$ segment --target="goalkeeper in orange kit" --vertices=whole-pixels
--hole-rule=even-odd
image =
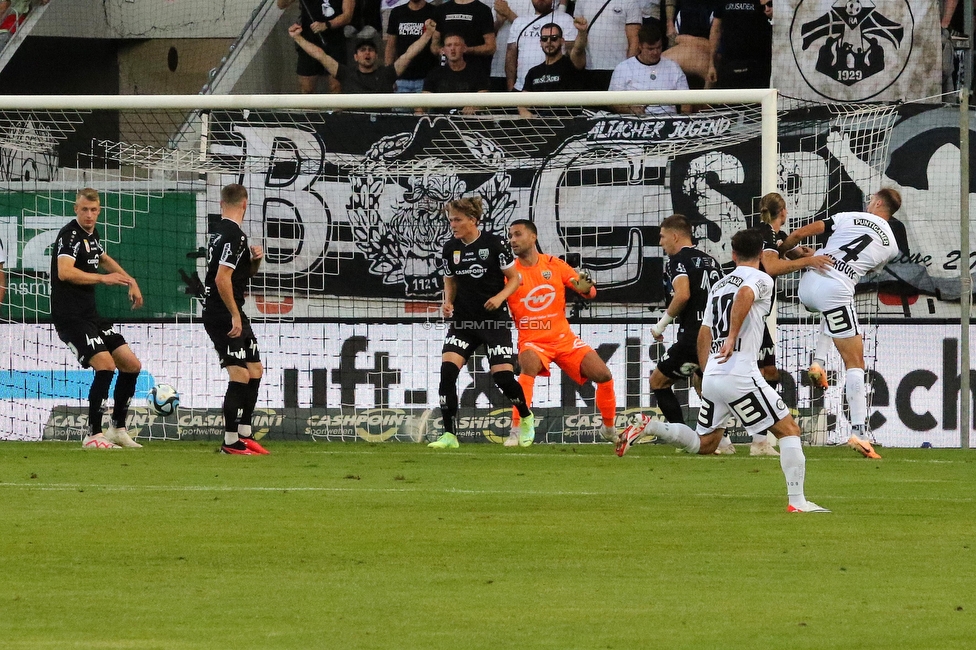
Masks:
[[[518,380],[524,392],[526,403],[531,405],[535,376],[549,376],[549,363],[554,363],[579,385],[590,379],[596,384],[596,403],[602,418],[601,437],[615,443],[617,436],[615,425],[616,403],[612,374],[603,360],[573,332],[566,317],[565,287],[569,287],[587,299],[595,297],[596,290],[590,278],[584,273],[578,273],[559,257],[540,253],[537,244],[537,228],[531,221],[520,219],[513,222],[509,229],[509,241],[521,281],[519,287],[507,300],[518,332],[518,356],[521,373]],[[518,446],[518,432],[514,430],[504,445]],[[513,424],[518,421],[518,413],[513,411]]]

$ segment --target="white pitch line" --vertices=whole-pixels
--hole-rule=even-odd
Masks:
[[[86,490],[123,491],[154,491],[199,492],[213,491],[224,492],[364,492],[391,493],[416,493],[431,492],[454,494],[511,494],[548,496],[600,496],[608,493],[593,491],[481,490],[471,490],[456,488],[408,488],[404,487],[378,488],[370,488],[303,486],[290,487],[286,486],[275,487],[265,486],[179,486],[133,485],[79,484],[43,484],[21,483],[0,483],[0,489],[7,488],[44,491],[69,491]]]
[[[79,484],[0,483],[0,489],[7,488],[22,490],[52,491],[102,490],[107,492],[144,491],[175,492],[358,492],[385,493],[432,493],[478,495],[571,496],[575,497],[598,496],[615,496],[619,494],[632,494],[628,492],[545,490],[483,490],[452,488],[415,488],[399,487],[381,488],[361,487],[285,486],[180,486]],[[887,495],[825,495],[817,497],[824,501],[847,501],[862,500],[920,502],[973,503],[976,498],[962,497],[945,498],[939,497],[910,496],[894,498]],[[707,499],[769,499],[779,493],[765,493],[754,494],[732,493],[686,493],[687,497]]]

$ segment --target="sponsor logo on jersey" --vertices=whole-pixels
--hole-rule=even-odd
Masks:
[[[468,275],[475,279],[481,278],[486,272],[486,268],[480,265],[474,265],[466,269],[460,269],[455,272],[455,275]]]
[[[889,246],[890,240],[884,230],[880,225],[869,219],[856,217],[853,221],[854,225],[859,226],[866,227],[878,234],[885,246]]]
[[[552,305],[556,298],[556,292],[554,286],[547,284],[541,284],[532,288],[520,301],[527,310],[534,312],[542,311]]]
[[[499,345],[495,346],[487,346],[487,357],[500,356],[511,356],[514,352],[512,346]]]

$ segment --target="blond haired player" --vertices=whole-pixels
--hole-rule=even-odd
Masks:
[[[537,228],[531,221],[520,219],[513,222],[509,230],[509,240],[520,281],[519,287],[507,300],[518,331],[518,356],[521,372],[519,379],[527,404],[531,405],[535,376],[549,376],[549,365],[554,363],[579,385],[590,379],[596,384],[596,402],[603,422],[600,433],[604,439],[615,442],[617,437],[615,426],[616,404],[612,374],[602,359],[572,331],[565,314],[566,305],[565,286],[588,298],[596,297],[596,289],[587,275],[578,273],[559,257],[539,253],[537,242]],[[518,445],[518,432],[513,429],[505,446]],[[513,411],[513,424],[518,418],[518,413]]]

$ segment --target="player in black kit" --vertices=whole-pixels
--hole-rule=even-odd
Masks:
[[[66,343],[84,368],[92,368],[95,374],[89,392],[88,432],[83,439],[83,447],[97,449],[142,446],[131,439],[125,428],[127,414],[141,367],[140,361],[111,323],[100,316],[96,310],[95,285],[127,286],[132,309],[142,308],[143,300],[138,284],[102,247],[96,225],[101,209],[98,191],[86,187],[77,193],[74,209],[76,218],[61,229],[54,243],[51,267],[51,318],[59,337]],[[114,405],[109,431],[103,435],[101,421],[116,368],[119,372],[114,393]]]
[[[253,437],[250,424],[257,398],[263,371],[258,345],[247,317],[243,312],[244,295],[249,279],[257,273],[263,254],[261,246],[248,246],[248,238],[241,228],[247,207],[247,191],[241,184],[230,184],[221,189],[221,219],[211,234],[207,250],[207,267],[203,321],[220,359],[220,365],[228,371],[229,381],[223,404],[225,427],[224,441],[220,449],[222,453],[238,455],[269,454]]]
[[[523,390],[514,376],[514,353],[511,330],[512,323],[507,310],[506,299],[518,288],[519,278],[515,268],[513,255],[500,238],[478,228],[482,212],[481,198],[463,198],[447,203],[448,219],[455,238],[445,245],[443,251],[444,294],[441,310],[444,317],[453,319],[443,347],[439,391],[444,433],[428,446],[434,448],[455,448],[459,447],[455,431],[455,418],[458,410],[457,379],[467,360],[480,345],[485,346],[493,381],[510,400],[520,414],[520,446],[530,446],[535,437],[534,418],[526,403]]]
[[[673,423],[684,423],[680,405],[671,387],[677,379],[690,379],[696,374],[701,375],[698,358],[697,341],[708,293],[712,285],[722,277],[721,267],[715,259],[694,247],[690,222],[681,214],[672,214],[660,223],[660,243],[668,257],[667,275],[670,281],[673,295],[664,315],[651,329],[656,341],[663,341],[663,331],[675,319],[679,326],[676,340],[659,361],[650,378],[650,387],[666,420]]]

